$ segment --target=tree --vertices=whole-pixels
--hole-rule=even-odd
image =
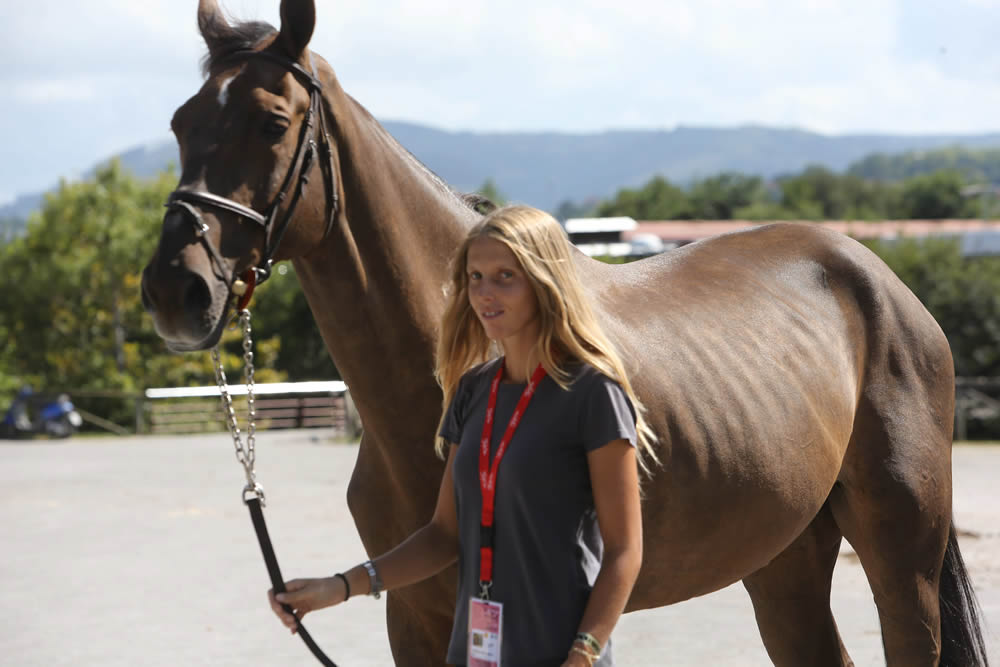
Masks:
[[[755,176],[748,176],[734,172],[725,172],[716,176],[696,182],[688,193],[689,210],[693,218],[708,220],[719,220],[732,219],[737,211],[758,202],[766,201],[766,191],[760,178]]]
[[[579,204],[565,199],[556,209],[552,215],[562,223],[569,219],[574,218],[593,217],[596,213],[596,209],[597,203],[593,200],[589,200]]]
[[[621,189],[613,200],[600,204],[597,208],[597,214],[602,217],[627,216],[640,220],[690,219],[692,216],[687,196],[684,191],[672,184],[661,176],[656,176],[639,190]]]
[[[10,241],[21,233],[25,225],[25,221],[16,217],[2,217],[0,220],[0,245]]]
[[[139,182],[114,162],[99,170],[92,181],[61,185],[56,193],[47,196],[41,211],[30,219],[25,234],[0,248],[6,284],[17,288],[0,291],[0,372],[8,386],[29,383],[46,392],[90,390],[136,392],[150,386],[178,386],[215,383],[208,354],[178,356],[169,353],[140,304],[140,272],[156,245],[164,202],[175,181],[168,173],[148,183]],[[260,382],[284,377],[274,366],[279,341],[260,340],[255,354]],[[131,406],[123,404],[116,407],[124,423],[131,419]],[[226,335],[232,351],[241,355],[236,332]],[[241,356],[225,355],[230,366],[238,364]]]
[[[849,206],[840,184],[839,175],[824,167],[815,165],[806,168],[801,174],[785,178],[779,181],[782,193],[781,204],[788,210],[801,219],[817,220],[828,219],[842,219]]]
[[[993,258],[970,260],[963,258],[959,244],[956,240],[929,239],[922,241],[906,239],[894,242],[872,242],[868,244],[915,294],[940,324],[951,345],[957,375],[969,376],[1000,376],[1000,260]]]
[[[939,171],[933,173],[917,176],[904,183],[901,191],[899,217],[911,219],[938,219],[972,217],[974,208],[972,203],[963,196],[964,178],[958,171]]]
[[[501,192],[492,178],[488,178],[476,191],[476,192],[490,200],[499,207],[504,205],[507,200],[506,196]]]

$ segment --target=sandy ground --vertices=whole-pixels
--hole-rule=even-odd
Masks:
[[[227,435],[114,439],[80,438],[65,442],[0,443],[0,523],[4,548],[0,554],[0,665],[25,666],[310,665],[316,664],[298,639],[290,637],[266,608],[267,577],[247,514],[241,503],[242,476]],[[258,446],[258,473],[268,493],[268,523],[286,577],[321,575],[358,563],[363,553],[345,503],[346,486],[357,452],[356,446],[331,444],[324,430],[261,434]],[[626,615],[614,633],[620,665],[770,665],[757,634],[750,602],[740,584],[672,607]],[[963,535],[960,543],[985,613],[990,659],[1000,660],[1000,446],[958,446],[954,452],[955,516]],[[390,666],[382,600],[361,599],[306,619],[312,633],[340,667]],[[858,560],[845,548],[835,574],[832,605],[848,649],[859,666],[884,664],[874,604]]]

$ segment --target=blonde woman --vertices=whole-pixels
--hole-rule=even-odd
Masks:
[[[331,578],[290,580],[287,594],[269,595],[273,611],[293,630],[296,623],[277,603],[287,603],[300,614],[343,602],[355,593],[375,593],[415,583],[458,561],[459,577],[454,626],[446,660],[457,665],[613,666],[610,637],[628,599],[641,565],[642,539],[638,466],[654,460],[649,433],[619,357],[599,326],[577,276],[568,238],[548,213],[516,205],[494,211],[473,228],[456,254],[438,350],[437,372],[444,394],[444,411],[439,431],[438,452],[448,458],[432,521],[390,552]]]

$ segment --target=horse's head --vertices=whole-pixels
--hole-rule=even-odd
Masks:
[[[335,207],[334,166],[327,131],[329,120],[308,46],[315,23],[314,0],[281,0],[281,30],[259,23],[228,25],[214,0],[199,0],[198,23],[209,50],[205,62],[206,81],[200,90],[174,113],[171,126],[180,147],[181,175],[178,187],[170,198],[156,252],[143,272],[142,298],[157,330],[171,348],[180,352],[214,346],[225,326],[233,301],[253,279],[266,278],[280,245],[280,258],[294,256],[315,245],[325,233]],[[312,181],[312,198],[304,197],[305,183]],[[317,197],[325,188],[328,198]]]

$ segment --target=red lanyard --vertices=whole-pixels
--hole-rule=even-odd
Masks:
[[[479,475],[482,498],[482,508],[480,538],[480,581],[482,597],[488,599],[493,573],[494,521],[496,485],[499,465],[529,403],[546,372],[541,364],[536,368],[522,394],[498,447],[491,466],[489,461],[490,447],[498,391],[504,369],[504,362],[502,362],[493,380],[483,428],[479,459]]]

